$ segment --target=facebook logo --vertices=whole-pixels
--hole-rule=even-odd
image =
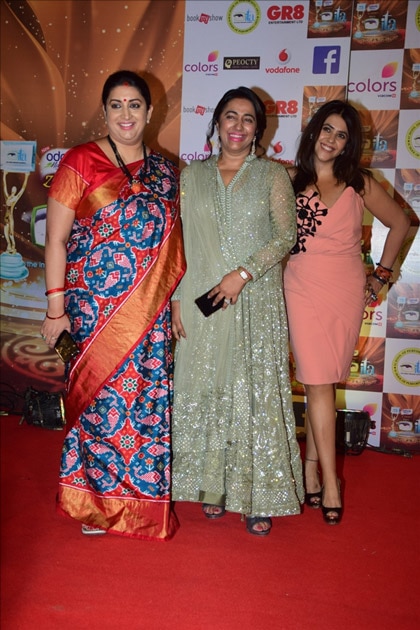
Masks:
[[[341,46],[315,46],[314,51],[312,73],[315,74],[335,74],[339,73],[340,63],[340,58]]]

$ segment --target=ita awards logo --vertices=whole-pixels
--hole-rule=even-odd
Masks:
[[[407,132],[406,137],[406,145],[409,152],[414,158],[420,159],[420,119],[410,126]]]
[[[227,21],[230,28],[237,34],[248,34],[257,28],[261,18],[261,12],[258,3],[253,0],[244,1],[242,0],[237,0],[230,5],[227,14]]]
[[[397,353],[394,358],[392,364],[392,368],[393,374],[397,381],[404,385],[404,386],[416,388],[420,386],[420,348],[408,347]]]

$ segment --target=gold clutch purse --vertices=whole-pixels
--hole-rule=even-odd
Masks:
[[[61,360],[66,363],[75,357],[80,351],[76,343],[70,333],[65,329],[59,336],[55,345],[54,344],[54,349],[57,353]]]

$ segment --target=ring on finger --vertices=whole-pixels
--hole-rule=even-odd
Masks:
[[[230,305],[231,301],[230,299],[225,298],[224,300],[224,304],[225,303],[228,305]]]

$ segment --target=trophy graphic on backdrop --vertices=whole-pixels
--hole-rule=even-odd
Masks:
[[[403,187],[403,197],[407,204],[413,191],[414,187],[414,186],[413,182],[404,182]]]
[[[400,412],[400,407],[393,407],[395,406],[391,407],[391,428],[388,434],[389,437],[396,437],[397,433],[395,429],[395,424],[399,416]]]
[[[361,26],[361,22],[365,12],[366,8],[366,3],[362,3],[358,2],[356,6],[356,16],[357,20],[356,27],[356,31],[354,35],[355,38],[362,38],[363,34]]]
[[[409,96],[413,98],[416,98],[420,97],[420,92],[417,88],[416,84],[418,79],[420,75],[420,63],[414,63],[412,66],[412,88],[410,93]]]
[[[29,273],[21,255],[17,250],[15,240],[14,223],[16,207],[24,193],[29,179],[30,172],[35,169],[35,142],[1,141],[1,168],[3,172],[2,182],[5,200],[4,235],[7,244],[6,251],[0,254],[0,278],[17,282],[26,278]],[[8,176],[13,173],[23,174],[23,181],[20,186],[8,184]]]

